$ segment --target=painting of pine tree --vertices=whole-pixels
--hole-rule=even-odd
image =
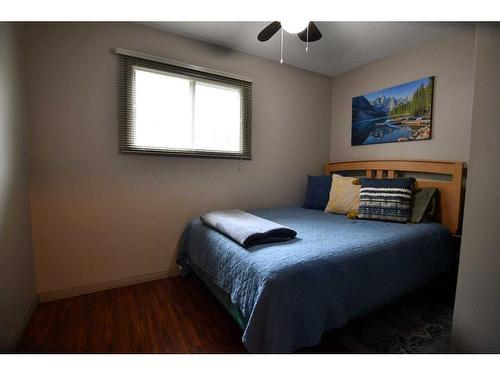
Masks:
[[[352,99],[352,122],[351,145],[359,145],[424,140],[431,138],[432,116],[434,77],[428,77],[358,96]]]

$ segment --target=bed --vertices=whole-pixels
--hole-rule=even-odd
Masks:
[[[361,173],[368,176],[392,178],[409,172],[419,174],[418,185],[437,187],[440,191],[440,223],[403,224],[366,220],[352,220],[343,215],[325,214],[321,211],[294,207],[284,207],[253,211],[256,215],[293,228],[298,232],[297,238],[291,241],[257,246],[245,249],[220,233],[202,224],[199,219],[194,219],[187,225],[180,242],[178,260],[184,274],[195,272],[243,329],[242,342],[250,352],[281,353],[291,352],[299,348],[317,344],[326,330],[341,327],[349,321],[421,286],[449,270],[450,263],[449,242],[451,233],[456,233],[459,229],[463,171],[464,164],[460,162],[383,160],[379,161],[328,163],[325,173]]]

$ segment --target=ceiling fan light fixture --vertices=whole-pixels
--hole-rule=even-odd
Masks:
[[[306,29],[309,23],[308,21],[292,19],[288,20],[280,21],[282,28],[287,32],[291,34],[297,34],[302,31]]]

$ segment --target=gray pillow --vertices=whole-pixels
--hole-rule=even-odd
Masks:
[[[410,221],[412,223],[419,223],[424,222],[433,221],[437,206],[437,200],[438,190],[435,188],[420,188],[415,191],[413,195],[412,209],[412,213]]]

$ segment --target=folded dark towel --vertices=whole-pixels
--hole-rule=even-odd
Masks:
[[[286,241],[294,238],[297,234],[295,230],[237,209],[214,211],[202,214],[200,218],[204,224],[218,231],[246,248],[259,244]]]

